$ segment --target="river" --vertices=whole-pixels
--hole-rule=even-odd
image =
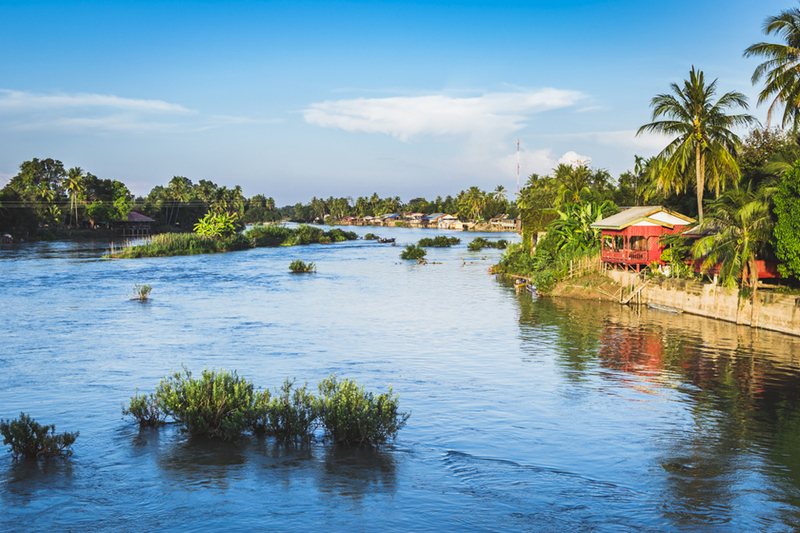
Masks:
[[[429,249],[427,266],[399,260],[402,245],[436,232],[395,228],[352,228],[362,235],[370,231],[397,238],[398,247],[363,240],[305,247],[263,248],[226,254],[129,260],[102,260],[107,243],[33,243],[1,247],[0,419],[16,418],[22,410],[59,431],[80,431],[72,458],[28,461],[0,454],[0,531],[304,531],[315,529],[338,531],[790,531],[800,528],[800,339],[688,315],[678,315],[594,301],[533,299],[487,273],[501,251],[467,252],[466,243],[477,235],[459,232],[462,243],[449,249]],[[391,384],[411,418],[394,443],[377,449],[346,448],[325,443],[286,444],[249,435],[236,444],[189,439],[174,426],[143,430],[121,415],[121,406],[136,391],[153,391],[159,379],[183,364],[198,373],[204,368],[234,369],[260,387],[276,388],[288,377],[315,385],[333,372],[381,393]],[[287,268],[293,258],[317,263],[316,274],[292,275]],[[127,299],[135,283],[152,284],[151,300],[145,304]]]

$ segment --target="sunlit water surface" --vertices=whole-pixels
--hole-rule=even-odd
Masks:
[[[500,251],[468,252],[465,245],[475,234],[457,234],[464,242],[450,249],[429,249],[428,266],[399,261],[401,246],[435,233],[422,230],[380,229],[381,235],[397,237],[398,247],[364,241],[186,257],[110,261],[100,259],[106,243],[46,243],[5,246],[0,249],[2,340],[0,344],[0,418],[13,418],[23,411],[61,431],[81,430],[71,458],[33,462],[0,457],[0,531],[304,530],[393,531],[793,531],[800,526],[800,339],[706,319],[588,301],[529,298],[486,272]],[[235,444],[191,440],[174,427],[143,431],[121,416],[121,405],[136,391],[153,391],[160,378],[183,364],[197,372],[206,367],[235,369],[261,387],[276,388],[288,376],[313,385],[331,374],[354,379],[377,393],[391,384],[411,417],[394,444],[376,449],[354,449],[327,444],[285,445],[268,438],[247,437]],[[153,285],[152,300],[143,304],[127,299],[135,282]],[[295,258],[316,262],[318,273],[293,276],[286,267]],[[355,228],[361,235],[376,228]]]

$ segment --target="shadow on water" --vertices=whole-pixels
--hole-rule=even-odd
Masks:
[[[325,450],[317,477],[318,489],[321,493],[345,497],[350,500],[357,501],[378,493],[391,494],[396,491],[397,481],[397,470],[396,459],[392,452],[379,448],[347,446],[333,444],[325,446]]]

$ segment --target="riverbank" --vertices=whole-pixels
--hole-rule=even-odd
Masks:
[[[625,288],[640,288],[636,297],[631,303],[642,305],[650,304],[669,307],[681,312],[752,327],[800,336],[800,299],[797,295],[781,294],[765,290],[757,291],[754,310],[749,298],[740,298],[738,291],[709,283],[657,276],[649,279],[645,283],[635,272],[613,271],[597,273],[558,282],[553,289],[547,292],[547,296],[592,300],[598,300],[622,303],[619,296]]]

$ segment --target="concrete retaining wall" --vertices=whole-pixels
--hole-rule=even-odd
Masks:
[[[738,297],[738,290],[700,282],[668,278],[656,277],[641,292],[641,302],[659,304],[682,309],[684,312],[794,335],[800,336],[800,297],[777,294],[765,291],[757,291],[755,310],[752,309],[750,299],[741,302]],[[608,276],[621,285],[628,286],[636,282],[635,272],[607,271]]]

